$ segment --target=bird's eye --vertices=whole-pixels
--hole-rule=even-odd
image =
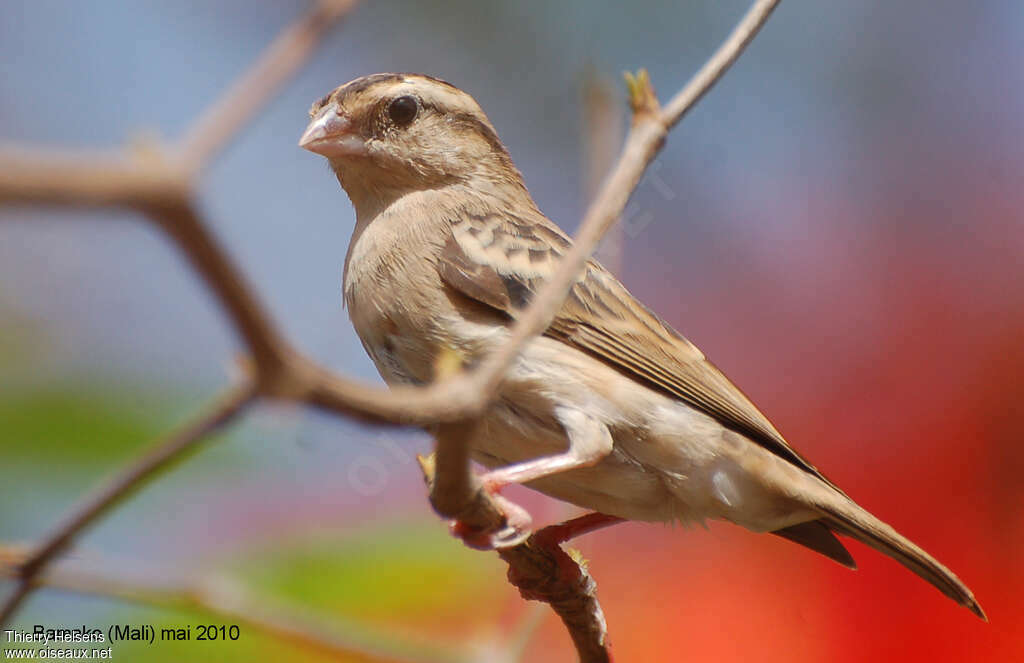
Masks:
[[[418,112],[419,107],[416,99],[412,96],[408,95],[404,95],[396,98],[388,105],[388,114],[393,123],[399,126],[405,126],[412,122],[415,118]]]

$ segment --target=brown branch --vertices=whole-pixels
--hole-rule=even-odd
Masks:
[[[107,598],[171,610],[198,611],[229,623],[239,624],[286,642],[334,657],[356,657],[386,663],[458,663],[470,660],[468,648],[446,646],[440,643],[412,637],[399,638],[370,624],[353,622],[333,616],[329,623],[302,610],[255,595],[236,583],[217,577],[205,582],[161,583],[124,579],[121,574],[102,570],[56,568],[37,580],[39,586],[78,594]],[[9,546],[0,546],[0,577],[17,577],[19,567],[25,560],[22,552]]]
[[[143,162],[120,153],[91,155],[8,147],[0,148],[0,204],[40,204],[90,207],[105,206],[134,208],[186,199],[190,194],[190,185],[180,170]]]
[[[470,443],[478,425],[476,419],[461,422],[440,424],[434,433],[436,442],[432,468],[424,467],[424,471],[429,483],[431,502],[436,511],[443,517],[460,521],[464,524],[484,530],[493,530],[505,517],[492,500],[487,499],[475,474],[467,470],[470,466]]]
[[[524,599],[545,602],[564,622],[582,663],[609,663],[606,622],[596,595],[596,584],[581,561],[575,560],[556,543],[550,541],[543,529],[519,543],[500,548],[497,553],[508,565],[508,581],[517,588]],[[468,466],[468,442],[474,430],[474,423],[442,425],[438,431],[436,457],[419,458],[434,507],[442,517],[457,519],[460,527],[483,532],[501,531],[507,525],[504,515],[491,496],[481,489],[475,475],[465,471]],[[445,454],[451,456],[447,461],[442,460]]]
[[[168,204],[142,205],[149,214],[173,240],[196,273],[200,275],[208,288],[218,299],[251,353],[257,366],[256,376],[264,393],[286,390],[283,376],[287,374],[284,365],[292,359],[293,352],[244,278],[240,270],[198,215],[193,202],[186,198]]]
[[[354,8],[357,0],[319,0],[311,9],[280,33],[246,72],[233,83],[227,91],[195,121],[181,142],[180,153],[181,162],[189,172],[195,172],[207,165],[217,151],[224,147],[270,99],[275,91],[299,69],[325,34]]]
[[[544,541],[543,528],[521,545],[499,550],[500,557],[509,565],[508,581],[517,588],[524,599],[546,602],[561,619],[574,643],[581,663],[610,663],[611,657],[608,646],[606,619],[596,596],[596,584],[582,560],[575,559],[558,545]]]
[[[691,108],[712,88],[750,43],[760,30],[778,4],[780,0],[756,0],[752,6],[723,43],[686,86],[669,101],[661,115],[661,120],[668,130],[674,127]]]
[[[5,624],[34,587],[36,579],[50,561],[69,546],[81,532],[116,505],[132,494],[160,471],[179,461],[201,441],[240,414],[258,396],[255,384],[248,383],[227,392],[206,412],[154,446],[128,465],[89,496],[79,501],[59,524],[35,548],[18,567],[16,587],[0,607],[0,625]]]

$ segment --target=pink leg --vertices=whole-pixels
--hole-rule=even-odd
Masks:
[[[554,525],[548,526],[538,531],[536,535],[544,544],[557,545],[591,532],[623,522],[626,519],[597,512],[591,512]]]
[[[577,410],[565,408],[557,408],[556,413],[567,434],[570,449],[563,453],[518,463],[486,473],[482,478],[484,487],[493,494],[501,490],[504,486],[515,483],[524,483],[573,469],[594,466],[610,454],[613,448],[613,441],[607,427],[597,420]]]
[[[604,424],[578,410],[567,408],[556,408],[556,414],[568,437],[569,447],[566,452],[515,464],[486,473],[481,478],[483,486],[497,502],[506,517],[506,526],[497,532],[485,532],[473,530],[458,522],[452,522],[452,533],[463,540],[470,547],[481,549],[492,549],[512,546],[522,542],[529,536],[532,522],[529,513],[517,505],[501,497],[498,493],[504,486],[514,483],[523,483],[568,470],[595,465],[611,453],[614,444],[610,433]],[[570,534],[563,541],[575,535]]]

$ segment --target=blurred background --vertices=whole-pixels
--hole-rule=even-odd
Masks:
[[[627,210],[619,275],[635,294],[700,346],[763,409],[792,443],[857,500],[937,556],[971,586],[992,620],[985,625],[893,561],[849,541],[861,569],[854,573],[776,537],[756,536],[724,523],[694,528],[631,523],[578,541],[597,580],[617,661],[1024,661],[1024,446],[1019,423],[1024,405],[1024,4],[1017,2],[819,2],[785,1],[739,62],[677,128]],[[340,277],[354,214],[322,159],[295,147],[311,102],[344,81],[377,71],[421,71],[449,80],[472,94],[489,113],[543,211],[571,231],[586,207],[584,81],[594,75],[624,99],[621,71],[647,67],[663,100],[688,80],[748,7],[741,1],[498,3],[398,0],[363,3],[207,173],[200,192],[209,221],[296,345],[332,368],[380,383],[341,307]],[[505,581],[502,561],[461,548],[430,510],[413,456],[431,447],[424,433],[376,429],[298,409],[262,407],[229,433],[162,477],[82,538],[70,561],[161,583],[212,577],[360,632],[470,647],[484,656],[534,615]],[[76,498],[223,387],[239,345],[219,311],[170,245],[152,228],[126,212],[0,208],[0,542],[30,542],[44,534]],[[174,139],[307,3],[8,0],[0,4],[0,141],[54,147],[105,148],[144,136]],[[32,596],[16,623],[184,625],[224,620],[45,590]],[[247,631],[236,644],[115,645],[120,661],[329,660],[307,649]],[[572,661],[571,643],[557,619],[544,613],[524,660]],[[509,492],[543,523],[565,516],[565,507],[520,489]]]

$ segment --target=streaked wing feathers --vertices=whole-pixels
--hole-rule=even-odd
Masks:
[[[705,358],[702,352],[634,298],[617,279],[595,261],[591,261],[545,334],[587,353],[652,388],[675,397],[713,417],[727,427],[741,433],[781,457],[832,484],[785,442],[780,434],[739,389]],[[452,222],[452,236],[439,259],[438,270],[444,282],[465,295],[514,317],[518,311],[524,308],[570,244],[569,238],[538,212],[527,219],[506,214],[468,215]]]

